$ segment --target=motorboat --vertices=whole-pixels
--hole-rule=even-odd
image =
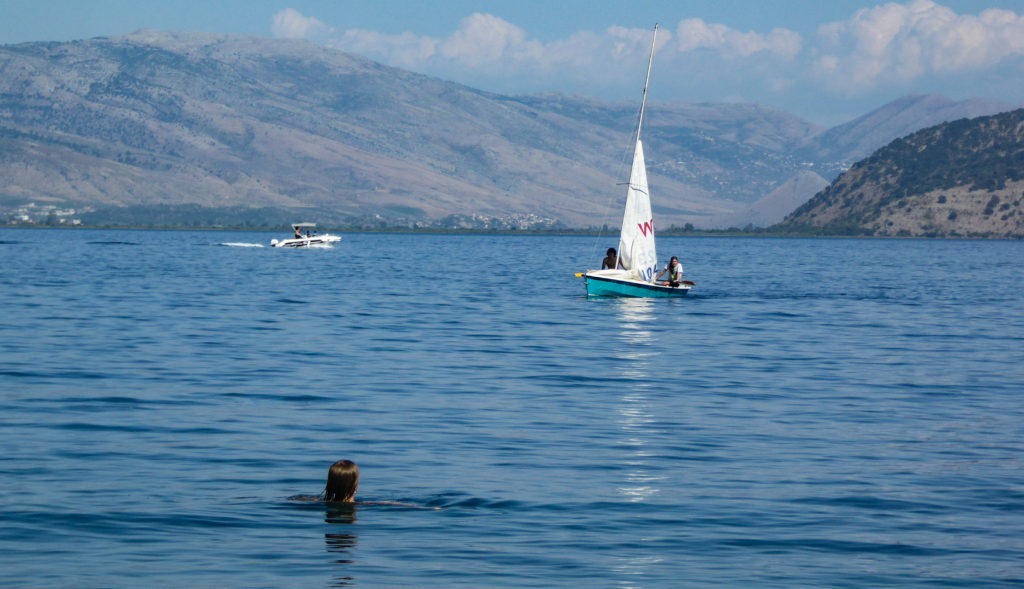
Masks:
[[[335,242],[340,242],[342,237],[325,233],[323,234],[317,234],[315,230],[316,223],[292,223],[292,227],[294,231],[295,237],[281,240],[275,239],[271,241],[271,247],[288,247],[292,248],[307,247],[331,247]]]

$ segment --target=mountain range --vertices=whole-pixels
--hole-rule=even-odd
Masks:
[[[278,224],[300,219],[347,226],[586,227],[618,224],[638,101],[614,104],[588,97],[560,94],[505,96],[410,72],[303,41],[144,30],[118,37],[0,46],[0,205],[39,202],[93,208],[95,221],[209,218],[213,211],[224,223]],[[985,99],[954,101],[937,96],[909,96],[836,128],[825,129],[791,114],[757,105],[671,102],[647,105],[644,140],[656,218],[662,228],[689,223],[698,227],[765,226],[777,222],[856,161],[895,138],[944,121],[1008,110],[1013,106]]]

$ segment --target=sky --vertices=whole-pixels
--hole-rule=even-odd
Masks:
[[[1024,0],[903,0],[892,2],[841,0],[635,0],[631,2],[596,0],[357,1],[329,0],[0,0],[0,44],[40,41],[63,41],[124,34],[144,27],[164,31],[192,31],[304,39],[398,67],[503,94],[562,92],[615,100],[639,100],[655,22],[659,27],[649,100],[657,101],[756,103],[786,111],[822,125],[840,124],[907,94],[936,93],[955,99],[985,97],[1013,104],[1024,104]]]

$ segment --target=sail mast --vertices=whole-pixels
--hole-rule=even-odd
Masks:
[[[643,91],[642,103],[640,111],[639,121],[637,131],[637,140],[639,143],[641,131],[648,87],[651,70],[653,62],[653,57],[655,49],[656,38],[658,27],[658,23],[655,24],[652,42],[652,47],[650,55],[648,68]]]

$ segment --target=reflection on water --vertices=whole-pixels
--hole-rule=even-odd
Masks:
[[[657,354],[657,350],[652,347],[652,333],[646,326],[657,319],[655,301],[651,299],[622,299],[617,302],[616,310],[621,328],[621,345],[615,347],[617,358],[622,366],[623,375],[631,382],[622,395],[618,409],[620,427],[625,435],[619,444],[628,448],[624,462],[628,467],[624,485],[618,490],[631,501],[638,502],[648,499],[660,491],[656,484],[665,477],[653,474],[648,469],[649,452],[646,448],[651,427],[654,421],[647,395],[653,385],[655,367],[652,361]]]
[[[629,502],[644,502],[661,492],[660,484],[666,477],[653,473],[648,447],[654,434],[655,420],[648,396],[655,384],[656,372],[661,356],[655,344],[656,340],[650,329],[659,311],[664,312],[664,306],[651,299],[623,299],[616,301],[616,312],[619,323],[618,333],[620,340],[614,348],[616,360],[627,382],[617,404],[618,423],[622,436],[616,443],[625,450],[621,454],[625,473],[623,482],[618,490]],[[657,556],[623,553],[615,559],[614,570],[623,579],[642,578],[663,560]],[[641,586],[626,582],[623,587]]]
[[[627,343],[636,343],[640,344],[649,343],[652,335],[649,330],[644,329],[645,324],[655,320],[654,300],[641,298],[622,298],[614,301],[616,315],[622,328],[622,334]]]
[[[325,533],[325,541],[327,552],[336,554],[337,558],[332,562],[342,567],[336,575],[332,587],[344,587],[354,585],[355,578],[347,574],[346,567],[354,563],[354,553],[358,540],[354,527],[347,529],[343,527],[337,532]],[[329,524],[351,525],[357,521],[356,514],[356,507],[353,503],[348,505],[328,505],[324,521]]]

